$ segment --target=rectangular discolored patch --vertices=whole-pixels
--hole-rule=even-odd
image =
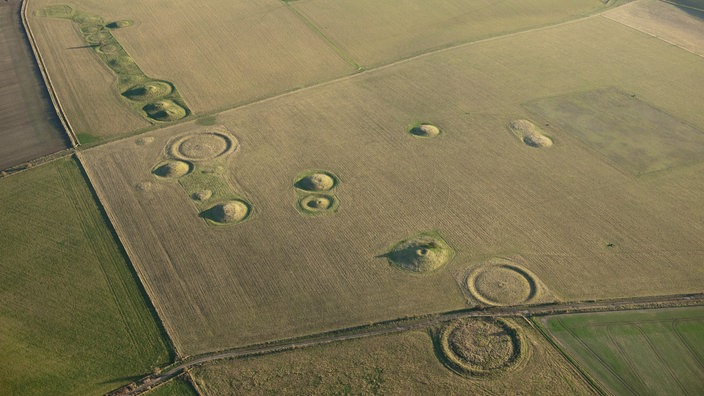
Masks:
[[[601,154],[614,164],[635,175],[640,175],[700,161],[704,156],[704,135],[701,131],[631,95],[614,88],[603,89],[540,99],[524,105],[528,110],[541,116],[554,126],[575,137]]]

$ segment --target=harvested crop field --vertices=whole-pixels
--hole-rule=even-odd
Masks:
[[[219,113],[212,127],[187,122],[82,152],[88,173],[179,352],[187,355],[382,320],[466,307],[467,272],[492,257],[520,256],[522,268],[539,279],[554,299],[568,300],[699,292],[704,281],[702,236],[694,231],[702,221],[703,163],[695,161],[671,163],[664,170],[637,177],[610,162],[548,114],[530,112],[530,104],[543,99],[617,87],[620,92],[634,93],[641,102],[696,130],[704,130],[704,81],[697,72],[704,64],[703,58],[597,15],[581,21],[500,38],[440,52],[314,88]],[[173,139],[207,133],[210,129],[231,131],[239,147],[219,163],[172,182],[161,182],[150,170],[166,157]],[[395,267],[384,255],[401,240],[436,232],[455,253],[448,262],[431,272],[416,273]],[[333,194],[340,201],[336,211],[322,216],[302,216],[296,183],[302,173],[321,169],[338,177]],[[243,222],[215,228],[198,214],[210,202],[192,198],[209,183],[251,204],[252,214]],[[531,147],[517,138],[506,125],[527,118],[554,141],[550,148]],[[430,140],[407,133],[420,119],[440,126],[443,132]],[[204,182],[184,193],[184,180],[195,175]],[[642,135],[653,144],[681,144],[660,142],[655,134]],[[518,291],[516,299],[530,301],[531,292]],[[626,115],[643,108],[625,106]],[[632,155],[626,146],[619,154]]]
[[[132,25],[110,30],[120,45],[146,75],[158,80],[167,80],[177,87],[190,111],[197,114],[211,112],[355,72],[357,67],[345,60],[315,30],[310,28],[281,1],[236,2],[221,0],[198,3],[186,0],[164,2],[109,2],[98,0],[82,0],[74,9],[102,17],[104,23],[126,20],[133,21]],[[79,132],[90,133],[104,138],[128,133],[149,126],[139,113],[125,108],[125,98],[112,92],[117,76],[102,64],[92,48],[87,48],[79,30],[70,21],[33,15],[49,6],[67,4],[56,0],[33,0],[30,4],[30,23],[37,34],[39,49],[46,54],[55,85],[69,116]],[[89,84],[78,84],[79,80],[93,82]],[[92,103],[91,108],[84,108],[84,103]]]
[[[575,358],[596,379],[612,394],[702,394],[704,390],[704,337],[701,330],[704,325],[704,307],[693,307],[663,310],[564,315],[541,318],[541,322],[557,340],[563,349]]]
[[[22,26],[20,15],[21,2],[17,0],[0,2],[0,170],[70,147],[70,142],[57,117]]]
[[[600,2],[589,0],[573,0],[568,2],[557,0],[520,1],[516,0],[500,1],[482,0],[467,2],[444,0],[430,2],[422,0],[387,0],[382,3],[372,0],[341,0],[335,1],[313,0],[298,0],[290,2],[291,6],[314,24],[346,54],[363,66],[372,66],[387,63],[431,50],[461,43],[524,30],[575,18],[605,8]]]
[[[605,13],[606,17],[675,45],[704,57],[704,3],[695,1],[676,1],[638,0]]]

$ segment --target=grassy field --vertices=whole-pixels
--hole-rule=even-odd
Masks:
[[[88,172],[147,289],[181,353],[190,354],[398,317],[460,308],[474,304],[465,297],[465,274],[493,257],[513,257],[555,299],[624,297],[701,291],[702,235],[695,232],[702,220],[702,163],[673,163],[668,169],[638,177],[613,164],[547,114],[531,112],[530,105],[538,99],[614,88],[636,96],[641,104],[691,127],[690,134],[703,130],[704,82],[697,71],[704,65],[702,58],[598,15],[578,22],[501,38],[434,54],[330,84],[218,114],[213,122],[232,133],[240,147],[215,174],[252,205],[253,213],[245,223],[214,228],[198,216],[198,206],[176,181],[161,181],[149,172],[166,158],[171,142],[184,134],[208,131],[208,127],[188,122],[147,134],[151,144],[132,138],[84,152]],[[455,251],[454,259],[442,269],[422,275],[401,272],[381,257],[398,242],[429,231],[436,233]],[[340,200],[336,212],[326,216],[305,216],[297,211],[296,175],[322,169],[340,178],[334,194]],[[508,129],[509,122],[520,119],[532,119],[555,144],[538,149],[525,144]],[[433,123],[443,132],[434,138],[418,138],[407,131],[419,123]],[[633,119],[642,108],[625,107],[623,120]],[[625,121],[611,117],[609,125],[618,130]],[[662,143],[654,133],[643,137]],[[666,188],[669,200],[660,198]]]
[[[0,2],[0,170],[69,147],[69,142],[56,116],[22,26],[19,13],[21,1],[17,0]]]
[[[368,67],[387,63],[431,50],[503,34],[521,31],[578,17],[604,8],[603,2],[596,0],[576,0],[572,1],[544,0],[526,2],[518,0],[499,1],[481,0],[471,2],[451,0],[444,0],[431,2],[420,0],[389,0],[382,3],[372,0],[344,0],[336,1],[314,0],[297,0],[289,4],[312,22],[345,53],[362,65]]]
[[[444,366],[437,358],[429,332],[415,331],[338,343],[260,357],[219,362],[196,368],[192,371],[199,389],[205,395],[242,394],[290,394],[328,395],[356,394],[373,395],[405,395],[438,394],[450,395],[471,394],[485,395],[506,394],[587,395],[594,393],[588,385],[562,357],[538,334],[528,326],[519,324],[518,329],[525,333],[530,355],[523,366],[488,378],[467,378],[458,375]]]
[[[704,325],[704,307],[695,308],[611,313],[563,315],[541,318],[541,322],[575,360],[612,393],[622,395],[653,394],[669,395],[701,394],[704,390],[704,335],[701,330]]]
[[[0,393],[18,395],[98,394],[109,391],[147,373],[153,368],[169,362],[169,352],[122,253],[109,230],[83,175],[73,159],[62,159],[55,162],[0,180],[0,200],[2,209],[0,245],[2,256],[0,263],[0,297],[4,303],[0,306]]]

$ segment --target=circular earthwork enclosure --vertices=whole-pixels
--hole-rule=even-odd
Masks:
[[[171,144],[169,151],[173,157],[190,161],[198,162],[214,160],[225,156],[231,153],[237,148],[238,144],[237,140],[231,135],[227,133],[218,131],[216,132],[201,132],[186,135],[179,138]]]
[[[472,296],[482,303],[495,306],[507,306],[528,303],[535,299],[539,293],[538,284],[534,275],[527,270],[508,260],[502,260],[485,264],[471,271],[466,280],[466,287]]]
[[[524,357],[526,345],[519,331],[505,320],[493,318],[463,318],[450,323],[441,330],[438,338],[440,359],[447,367],[459,374],[472,377],[487,377],[502,373],[514,368]]]

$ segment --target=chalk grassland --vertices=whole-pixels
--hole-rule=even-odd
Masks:
[[[171,82],[177,87],[191,111],[197,114],[231,107],[237,104],[354,72],[356,67],[342,59],[326,41],[311,29],[280,1],[236,2],[221,0],[198,3],[186,0],[137,2],[108,2],[97,0],[82,0],[70,4],[77,9],[103,17],[106,22],[126,19],[135,21],[134,26],[113,30],[113,35],[146,75]],[[104,137],[124,134],[149,125],[139,115],[124,108],[123,99],[114,92],[115,76],[100,61],[90,48],[77,48],[85,45],[73,24],[66,20],[30,16],[30,22],[40,38],[38,45],[48,64],[69,116],[77,129]],[[33,12],[47,6],[67,3],[55,0],[32,0],[29,8]]]
[[[62,159],[50,164],[0,180],[1,227],[0,248],[0,299],[4,302],[0,306],[0,393],[18,395],[97,394],[107,392],[149,372],[151,368],[168,363],[169,353],[124,257],[117,245],[76,163],[70,159]]]
[[[197,206],[178,183],[159,181],[149,171],[162,160],[169,139],[205,128],[189,122],[148,134],[154,143],[139,146],[133,138],[83,152],[88,173],[151,297],[181,353],[190,354],[409,315],[467,307],[462,286],[466,273],[493,256],[519,255],[524,266],[558,299],[621,297],[701,291],[702,236],[694,231],[702,220],[703,176],[701,163],[635,178],[566,132],[547,126],[542,129],[555,141],[551,148],[534,148],[523,143],[506,127],[511,120],[530,118],[540,126],[551,122],[531,114],[522,105],[541,98],[616,86],[699,130],[704,129],[704,114],[700,113],[704,83],[695,70],[701,70],[704,59],[599,16],[576,23],[496,40],[422,58],[324,86],[219,114],[214,121],[230,129],[241,144],[226,167],[232,189],[254,206],[248,221],[228,227],[213,227],[197,216]],[[409,274],[392,267],[380,256],[396,243],[422,232],[435,231],[455,250],[455,256],[445,268],[425,275]],[[298,213],[294,177],[310,170],[326,170],[340,178],[335,193],[340,202],[335,214],[310,217]],[[419,122],[431,122],[443,131],[438,137],[419,139],[406,131]],[[153,184],[151,191],[144,191],[143,181]]]
[[[694,308],[613,313],[562,315],[542,318],[541,322],[558,341],[561,346],[583,367],[587,368],[590,374],[603,384],[614,394],[702,394],[704,390],[704,335],[701,330],[704,325],[704,307]]]
[[[560,354],[555,350],[538,334],[528,326],[524,325],[518,328],[525,333],[531,353],[525,365],[491,378],[473,379],[460,376],[447,368],[439,361],[430,336],[424,331],[414,331],[353,341],[346,341],[289,352],[248,359],[224,361],[195,368],[192,372],[198,388],[204,395],[243,394],[274,394],[290,395],[299,394],[320,395],[343,394],[383,394],[406,395],[435,394],[474,394],[483,395],[506,394],[587,395],[595,393]]]
[[[69,142],[54,111],[27,39],[24,35],[19,13],[21,1],[0,2],[0,170],[69,147]]]
[[[699,2],[700,11],[678,6],[669,2],[654,0],[640,0],[611,10],[603,15],[607,17],[628,26],[654,36],[704,57],[704,9],[704,3]],[[681,2],[686,7],[688,2]]]
[[[94,50],[87,45],[74,23],[65,19],[55,19],[36,16],[35,12],[44,6],[46,2],[30,0],[27,6],[27,15],[38,49],[41,53],[59,101],[76,133],[81,141],[121,134],[151,125],[137,113],[126,108],[114,88],[116,78],[112,71],[99,59]]]
[[[544,0],[527,2],[518,0],[500,1],[483,0],[468,2],[446,0],[429,2],[421,0],[392,0],[381,3],[373,0],[345,0],[339,1],[299,0],[289,4],[312,22],[339,47],[363,66],[379,65],[434,49],[558,22],[597,11],[605,7],[602,2],[595,0],[578,0],[574,1]]]

